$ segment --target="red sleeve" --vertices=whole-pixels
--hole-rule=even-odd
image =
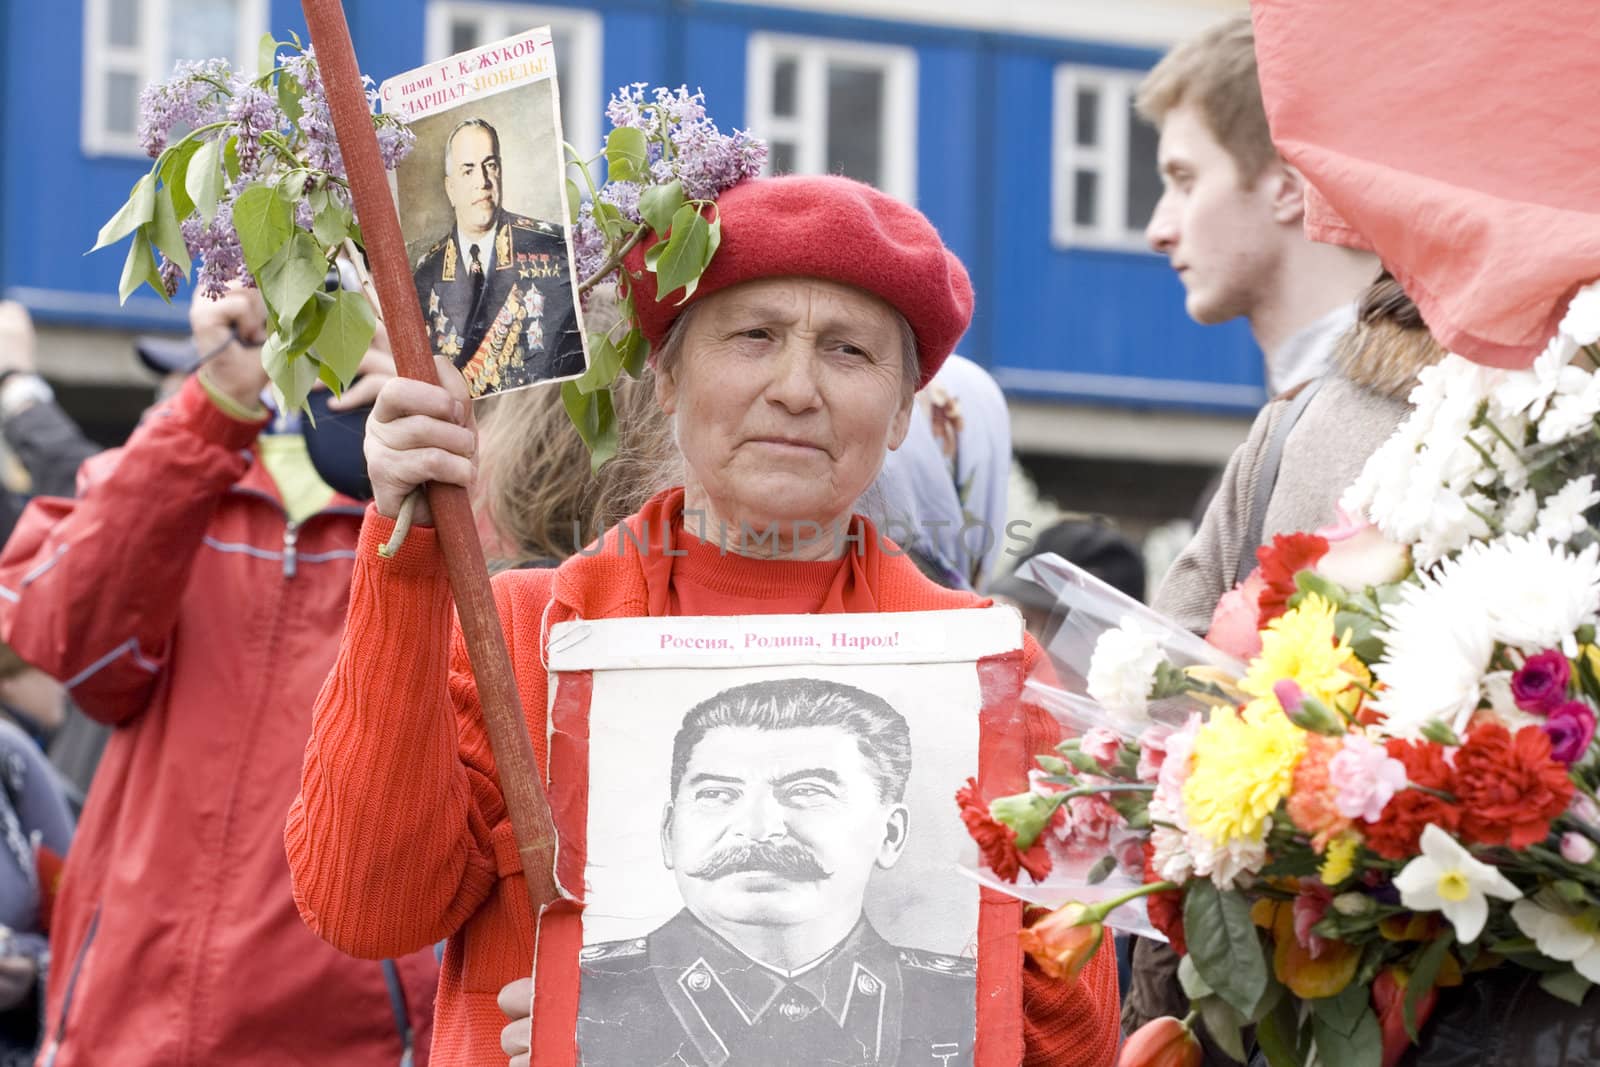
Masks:
[[[247,450],[264,423],[235,420],[218,409],[192,377],[172,400],[151,412],[122,449],[91,459],[80,474],[79,499],[39,498],[29,505],[0,558],[0,636],[25,660],[64,682],[83,711],[109,725],[127,721],[145,710],[164,665],[183,590],[218,502],[247,469]]]
[[[316,702],[299,793],[289,812],[285,841],[296,904],[306,924],[322,938],[351,955],[370,958],[401,956],[454,934],[488,896],[497,878],[491,827],[483,812],[496,806],[493,773],[471,772],[457,718],[474,718],[477,695],[467,668],[442,557],[432,528],[414,527],[394,559],[379,559],[375,550],[388,538],[394,523],[369,510],[357,548],[347,624],[335,665]]]

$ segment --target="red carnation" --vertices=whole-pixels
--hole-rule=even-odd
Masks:
[[[1409,859],[1418,854],[1420,834],[1430,822],[1454,834],[1460,822],[1460,810],[1455,804],[1417,788],[1405,788],[1394,794],[1376,822],[1363,822],[1366,845],[1381,857],[1396,861]],[[1450,793],[1455,789],[1455,775],[1445,758],[1441,746],[1430,742],[1412,742],[1390,738],[1386,745],[1388,754],[1405,765],[1409,785]]]
[[[1289,598],[1296,594],[1295,574],[1313,567],[1328,551],[1329,545],[1326,539],[1316,534],[1297,532],[1277,535],[1270,546],[1262,546],[1257,549],[1260,571],[1267,587],[1260,595],[1261,624],[1265,626],[1268,622],[1285,614]]]
[[[1044,879],[1052,869],[1052,860],[1041,838],[1025,851],[1019,851],[1016,846],[1016,831],[992,817],[987,803],[980,798],[975,779],[969,778],[966,784],[956,793],[961,819],[978,845],[985,861],[995,875],[1005,881],[1015,883],[1021,870],[1025,870],[1037,881]]]
[[[1467,843],[1508,846],[1518,850],[1544,840],[1549,834],[1551,820],[1565,811],[1575,789],[1565,767],[1552,758],[1550,736],[1537,726],[1524,726],[1514,736],[1499,722],[1483,722],[1473,727],[1455,757],[1456,793],[1462,808],[1461,829]]]
[[[1168,938],[1171,948],[1180,956],[1188,954],[1182,918],[1183,898],[1181,891],[1170,890],[1151,894],[1145,897],[1147,915],[1152,925]],[[1163,881],[1153,864],[1154,847],[1147,839],[1143,847],[1144,857],[1143,880],[1145,884]]]

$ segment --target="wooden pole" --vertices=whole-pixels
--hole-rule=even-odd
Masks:
[[[535,919],[561,896],[554,875],[556,838],[548,802],[535,760],[466,489],[430,483],[427,492],[479,693],[486,730],[520,854]],[[380,154],[341,0],[301,0],[346,169],[371,271],[399,374],[412,378],[435,382],[436,373],[398,219]]]

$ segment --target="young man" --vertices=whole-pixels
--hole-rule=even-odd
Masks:
[[[1142,82],[1135,102],[1140,114],[1160,128],[1158,157],[1164,190],[1145,232],[1151,248],[1167,257],[1186,289],[1186,310],[1195,321],[1210,325],[1245,317],[1264,356],[1268,394],[1276,395],[1317,377],[1327,368],[1330,346],[1354,321],[1354,300],[1378,274],[1378,262],[1370,254],[1309,241],[1302,232],[1305,180],[1281,158],[1272,143],[1261,98],[1249,15],[1242,15],[1223,22],[1170,52]]]

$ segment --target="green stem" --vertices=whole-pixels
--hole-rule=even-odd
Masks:
[[[197,139],[199,135],[214,129],[222,128],[231,125],[230,121],[224,120],[204,125],[191,131],[184,136],[164,149],[156,159],[151,169],[151,174],[158,174],[172,152],[190,140]]]
[[[1055,794],[1063,800],[1083,796],[1106,793],[1154,793],[1157,787],[1152,784],[1112,784],[1102,786],[1084,787],[1061,794]]]
[[[1100,922],[1115,909],[1136,899],[1157,893],[1175,890],[1181,888],[1178,884],[1170,881],[1161,881],[1141,885],[1121,895],[1098,903],[1087,908],[1085,914],[1093,916],[1093,921]]]
[[[586,292],[619,267],[627,254],[639,243],[648,228],[640,223],[626,241],[612,252],[597,270],[591,276],[579,282],[578,289],[580,294]]]
[[[1445,791],[1434,788],[1421,785],[1414,782],[1408,782],[1408,788],[1419,791],[1451,804],[1458,803],[1457,797]]]

